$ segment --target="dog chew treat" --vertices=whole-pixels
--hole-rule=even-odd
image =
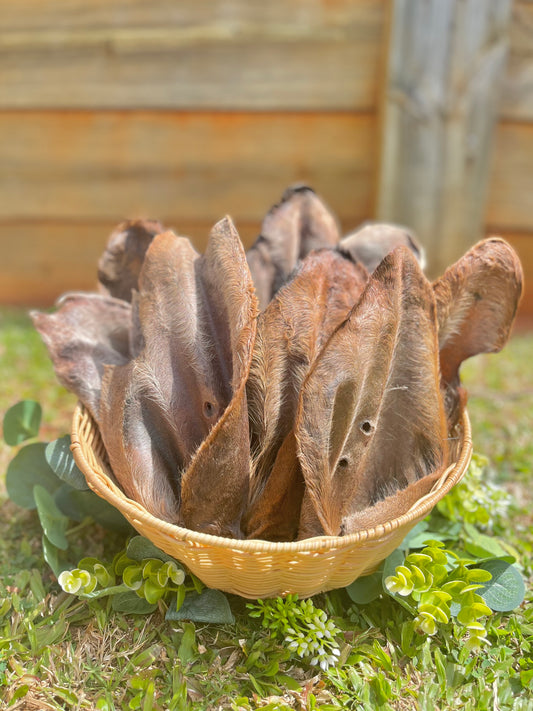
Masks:
[[[425,268],[425,254],[423,249],[416,239],[413,233],[405,227],[386,223],[367,223],[343,238],[339,243],[338,248],[341,253],[349,255],[353,260],[361,262],[371,274],[384,257],[396,248],[403,245],[409,248],[416,257],[422,268]]]
[[[289,188],[284,192],[280,203],[273,206],[264,218],[260,235],[247,253],[247,258],[257,294],[260,309],[264,310],[276,292],[286,281],[298,262],[313,250],[328,247],[335,247],[340,239],[340,235],[336,220],[324,203],[311,188],[304,186],[295,186]]]
[[[339,535],[351,532],[350,517],[413,483],[442,468],[447,462],[446,424],[439,387],[438,352],[435,307],[433,292],[414,256],[406,247],[400,247],[386,257],[371,276],[359,302],[323,348],[301,389],[295,428],[298,452],[306,487],[303,503],[299,538],[320,535]]]
[[[60,383],[78,397],[88,409],[98,423],[100,419],[99,402],[105,364],[124,364],[131,358],[129,336],[131,324],[131,306],[126,302],[94,293],[80,293],[65,294],[57,303],[58,310],[53,315],[34,311],[30,315],[47,348],[57,377]]]
[[[449,431],[453,430],[460,418],[466,402],[466,393],[460,384],[459,371],[461,363],[468,358],[479,353],[497,352],[502,349],[509,337],[522,291],[523,276],[521,264],[514,250],[503,239],[492,237],[479,242],[454,264],[447,269],[442,277],[432,284],[436,300],[440,356],[441,380]]]
[[[312,251],[302,262],[290,281],[281,288],[258,318],[257,334],[247,388],[253,469],[247,525],[248,537],[292,535],[293,539],[297,532],[303,482],[297,461],[292,432],[300,387],[321,348],[334,330],[347,316],[359,299],[368,279],[366,269],[332,250]],[[289,451],[294,458],[294,462],[289,460]]]
[[[132,290],[138,290],[138,280],[145,254],[153,239],[156,235],[164,232],[166,228],[158,220],[144,220],[140,219],[126,221],[119,224],[110,235],[104,252],[99,260],[98,269],[98,279],[103,291],[113,297],[122,299],[129,302],[132,297]]]
[[[249,464],[249,438],[244,384],[248,372],[255,332],[256,309],[252,283],[237,232],[227,217],[213,228],[205,255],[197,254],[188,240],[168,232],[158,236],[148,250],[140,276],[139,318],[143,331],[144,348],[137,358],[125,367],[109,369],[105,377],[103,436],[115,475],[128,495],[143,502],[148,509],[168,520],[176,520],[191,529],[240,537],[240,522],[248,494]]]

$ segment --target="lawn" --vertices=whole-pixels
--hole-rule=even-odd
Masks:
[[[289,647],[278,631],[298,602],[267,606],[269,616],[235,596],[228,596],[235,622],[226,625],[165,620],[165,603],[148,615],[130,615],[115,611],[109,598],[89,601],[64,593],[43,558],[41,525],[36,513],[20,509],[7,498],[3,475],[15,450],[2,443],[0,450],[0,709],[43,709],[333,709],[476,709],[533,709],[533,617],[531,585],[533,570],[533,493],[530,480],[533,467],[533,381],[531,364],[533,334],[516,334],[502,354],[474,358],[463,367],[463,379],[468,388],[475,451],[489,458],[477,493],[495,483],[514,497],[510,508],[497,506],[498,496],[488,494],[489,527],[473,526],[502,545],[505,552],[514,556],[526,582],[526,600],[512,612],[496,612],[482,620],[488,639],[479,652],[470,653],[464,644],[464,631],[454,621],[440,626],[435,636],[415,632],[412,612],[399,599],[383,593],[368,604],[355,604],[344,589],[315,597],[305,615],[314,622],[325,616],[331,622],[341,659],[324,671]],[[4,375],[0,389],[0,417],[18,399],[40,400],[44,410],[39,439],[52,440],[68,431],[75,398],[57,385],[43,346],[24,311],[0,309],[0,356]],[[126,541],[85,520],[68,530],[69,550],[76,561],[89,555],[110,563]],[[447,525],[454,546],[468,539],[463,521]],[[433,514],[428,529],[443,525],[443,515]],[[460,509],[460,498],[449,498]],[[269,618],[270,628],[260,624]]]

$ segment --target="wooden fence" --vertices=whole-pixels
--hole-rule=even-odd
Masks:
[[[114,224],[127,217],[153,216],[192,238],[201,250],[211,225],[226,213],[231,213],[246,244],[251,244],[266,211],[290,182],[307,182],[325,198],[347,231],[368,218],[399,220],[414,226],[429,249],[433,271],[438,271],[486,232],[503,234],[517,247],[533,283],[533,1],[500,0],[272,0],[260,4],[242,0],[151,0],[95,0],[87,4],[77,0],[0,0],[0,303],[48,304],[65,290],[93,288],[96,261]],[[523,308],[533,312],[533,293],[529,290]]]

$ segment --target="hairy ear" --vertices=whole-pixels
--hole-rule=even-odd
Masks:
[[[99,404],[102,379],[105,364],[124,364],[130,359],[129,336],[131,325],[131,308],[129,304],[113,298],[91,293],[73,293],[64,295],[57,303],[58,309],[53,315],[34,311],[30,315],[48,350],[58,379],[66,388],[76,394],[98,422],[99,419]]]
[[[132,290],[138,290],[138,279],[147,249],[156,235],[165,231],[165,227],[159,222],[155,220],[144,220],[140,219],[126,221],[119,224],[109,237],[106,248],[99,261],[98,268],[98,280],[104,292],[116,298],[131,302]]]
[[[334,247],[338,243],[340,236],[336,220],[322,201],[311,188],[304,186],[294,186],[285,191],[279,204],[273,206],[264,219],[260,235],[246,255],[253,279],[261,310],[263,310],[276,292],[286,281],[298,262],[313,250],[325,247]]]
[[[460,386],[459,367],[464,360],[479,353],[498,352],[508,340],[522,291],[523,274],[519,259],[514,250],[501,238],[489,238],[478,243],[444,273],[433,285],[437,308],[441,375],[450,430],[458,422],[467,396]]]
[[[302,517],[299,538],[317,534],[340,535],[345,519],[442,467],[447,461],[446,427],[439,387],[438,355],[434,300],[432,290],[412,253],[404,247],[400,247],[385,258],[370,278],[360,301],[327,342],[304,383],[300,395],[295,430],[299,456],[308,494],[302,505]]]
[[[331,250],[314,251],[305,258],[291,279],[276,295],[258,319],[258,329],[247,387],[252,456],[254,465],[251,494],[252,506],[260,494],[273,466],[278,449],[293,427],[299,390],[304,379],[323,345],[337,326],[346,318],[354,304],[358,301],[368,278],[366,270]],[[294,468],[288,467],[287,474]]]
[[[365,223],[360,228],[344,237],[340,242],[338,248],[341,253],[347,254],[355,261],[361,262],[372,273],[385,256],[402,244],[411,250],[419,262],[421,267],[425,268],[425,254],[423,249],[412,232],[403,226],[384,223]]]
[[[194,455],[182,478],[182,514],[185,525],[199,531],[225,536],[242,537],[241,522],[247,503],[250,472],[250,448],[245,384],[249,373],[256,332],[257,302],[244,251],[237,232],[230,219],[226,218],[214,226],[205,254],[197,261],[196,276],[203,306],[197,320],[198,334],[206,334],[208,348],[206,353],[217,381],[227,390],[229,399],[225,408]],[[204,400],[202,408],[218,407],[219,401]]]

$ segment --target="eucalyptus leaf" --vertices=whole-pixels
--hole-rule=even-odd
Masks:
[[[88,487],[85,477],[82,472],[77,466],[70,448],[71,440],[69,434],[62,437],[49,443],[46,447],[45,452],[45,456],[48,463],[57,476],[77,490],[86,490]]]
[[[120,512],[120,511],[90,490],[77,490],[64,483],[56,493],[56,503],[63,513],[76,521],[81,521],[89,516],[104,528],[126,534],[131,533],[132,527]]]
[[[19,506],[26,509],[34,509],[36,505],[33,493],[34,486],[39,485],[43,487],[50,493],[54,493],[61,485],[61,481],[55,474],[48,464],[45,457],[45,443],[39,442],[24,446],[11,461],[8,467],[6,477],[6,484],[7,492],[12,501]]]
[[[36,503],[37,510],[42,527],[45,535],[53,545],[62,550],[68,549],[68,541],[65,534],[68,526],[68,519],[58,508],[51,494],[43,486],[35,485],[33,491],[34,499]]]
[[[525,596],[525,586],[523,578],[519,570],[514,566],[502,560],[493,560],[482,563],[478,567],[488,571],[492,576],[491,580],[483,584],[483,588],[477,591],[479,595],[483,598],[485,602],[492,610],[502,612],[508,612],[513,610],[521,604]]]
[[[37,436],[42,418],[42,410],[41,406],[38,402],[31,400],[24,400],[17,403],[7,410],[4,417],[3,426],[4,439],[7,444],[11,446],[17,446],[26,440]]]
[[[352,601],[357,604],[367,604],[375,600],[383,593],[382,576],[382,572],[378,571],[370,575],[360,577],[348,586],[346,588],[347,593]]]
[[[115,595],[112,597],[112,606],[113,610],[126,614],[146,614],[152,612],[156,609],[157,605],[148,603],[146,600],[140,597],[133,591],[126,591]]]
[[[169,608],[166,614],[166,620],[189,620],[194,622],[198,622],[218,624],[227,624],[234,623],[235,619],[231,611],[228,600],[224,594],[217,590],[206,588],[199,595],[191,594],[187,595],[178,611],[173,607]]]
[[[129,542],[127,548],[127,556],[139,562],[146,559],[156,559],[165,562],[174,561],[175,559],[158,548],[148,539],[139,535],[132,538]]]

